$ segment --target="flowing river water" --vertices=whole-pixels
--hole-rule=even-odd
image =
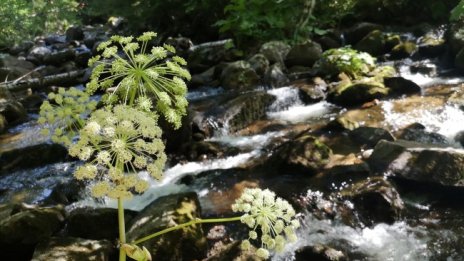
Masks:
[[[353,228],[336,219],[318,219],[310,212],[303,210],[301,218],[303,226],[298,232],[299,240],[286,248],[285,252],[272,257],[273,260],[293,260],[295,250],[307,245],[326,244],[350,252],[352,257],[358,260],[462,260],[464,253],[462,246],[464,239],[464,204],[457,200],[449,204],[438,203],[449,199],[429,193],[422,195],[416,191],[399,190],[408,210],[400,219],[392,224],[381,223],[370,227]],[[228,201],[222,202],[216,198],[226,195],[231,186],[248,178],[238,168],[269,153],[265,148],[275,141],[286,137],[287,133],[291,128],[265,131],[249,135],[230,134],[226,124],[208,140],[238,149],[238,153],[215,159],[175,163],[166,167],[163,180],[159,182],[151,181],[150,189],[141,196],[136,196],[125,204],[128,209],[140,210],[155,199],[161,196],[186,191],[194,191],[198,193],[204,214],[209,215],[223,211]],[[66,183],[72,181],[72,172],[79,163],[75,162],[63,162],[41,166],[33,169],[16,171],[2,176],[0,180],[1,202],[15,202],[38,203],[50,196],[53,186],[59,183]],[[380,105],[384,118],[381,122],[382,127],[393,132],[412,123],[421,123],[430,131],[444,135],[449,140],[450,146],[461,147],[453,139],[458,132],[464,130],[464,111],[452,105],[430,106],[427,102],[408,112],[395,111],[395,104],[400,104],[407,97],[402,97],[383,101]],[[289,86],[265,91],[277,98],[267,110],[267,119],[288,126],[303,124],[315,125],[327,123],[346,110],[324,101],[307,105],[300,100],[297,89]],[[279,192],[295,188],[291,196],[302,199],[310,198],[316,202],[324,200],[326,192],[320,191],[315,184],[300,181],[301,177],[292,177],[291,173],[282,173],[277,177],[267,180],[263,178],[257,178],[264,186],[268,185]],[[41,128],[33,122],[36,115],[30,114],[31,121],[9,130],[6,135],[10,136],[7,143],[0,144],[2,150],[25,147],[44,142],[38,134]],[[411,73],[407,68],[408,61],[403,61],[404,65],[399,67],[401,76],[412,80],[422,86],[424,96],[429,90],[439,86],[448,91],[458,87],[464,78],[445,76],[430,76],[418,73]],[[214,99],[226,93],[223,89],[203,88],[189,93],[188,97],[192,105],[207,99]],[[116,207],[116,202],[110,200],[96,202],[85,193],[80,196],[78,201],[68,206],[69,209],[85,206],[102,207]],[[148,173],[141,173],[149,181]]]

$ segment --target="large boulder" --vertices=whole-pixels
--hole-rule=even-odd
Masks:
[[[271,63],[279,63],[283,64],[284,60],[291,48],[289,45],[281,41],[269,41],[271,42],[264,43],[260,48],[259,52],[263,54],[270,62]]]
[[[289,68],[293,66],[299,66],[312,67],[316,61],[320,59],[322,55],[322,47],[317,43],[309,40],[305,42],[294,46],[293,46],[287,55],[285,59],[285,65]]]
[[[35,65],[28,61],[23,60],[7,55],[3,56],[0,56],[0,82],[9,81],[13,80],[32,72],[35,67]]]
[[[464,150],[444,147],[438,147],[438,145],[432,145],[400,140],[394,142],[386,141],[380,141],[376,146],[371,156],[369,157],[368,162],[372,169],[380,173],[387,173],[393,176],[414,181],[432,183],[447,186],[453,186],[460,187],[464,186]]]
[[[304,81],[293,83],[292,85],[299,89],[299,96],[302,101],[306,104],[311,104],[326,99],[326,95],[327,85],[323,79],[317,77],[309,81]]]
[[[214,132],[221,128],[231,133],[235,132],[246,127],[255,121],[262,119],[266,116],[267,108],[275,101],[276,97],[265,92],[250,92],[238,96],[230,100],[223,101],[223,103],[215,104],[210,106],[212,109],[204,113],[198,113],[194,119],[194,126],[200,130],[207,136],[212,136]]]
[[[361,51],[366,52],[374,56],[377,56],[383,54],[387,51],[386,48],[386,38],[382,31],[378,30],[374,30],[367,35],[362,39],[354,46],[357,50]]]
[[[252,56],[252,57],[248,59],[249,64],[250,64],[252,69],[260,76],[264,76],[264,75],[268,69],[270,64],[269,60],[262,54],[259,53]]]
[[[32,206],[23,206],[15,210],[13,210],[7,218],[0,220],[0,260],[30,260],[35,247],[37,243],[47,240],[62,227],[64,219],[64,211],[62,207],[54,207],[48,208]]]
[[[311,174],[315,174],[321,170],[329,161],[329,159],[332,154],[332,150],[317,138],[307,133],[303,133],[294,139],[287,142],[278,147],[274,153],[269,159],[268,164],[282,169]]]
[[[72,26],[68,28],[65,33],[67,42],[68,41],[79,41],[84,40],[84,32],[81,27],[76,26]]]
[[[267,86],[274,88],[285,86],[289,83],[289,80],[287,76],[283,71],[282,65],[279,63],[275,63],[269,67],[264,76],[263,83]]]
[[[404,78],[402,77],[386,77],[388,78],[384,78],[384,83],[385,85],[393,91],[391,92],[399,95],[406,94],[421,93],[422,89],[419,85],[412,81]]]
[[[383,26],[382,25],[366,22],[361,22],[347,29],[344,34],[347,44],[355,44],[357,43],[366,36],[366,35],[375,30],[382,30]]]
[[[368,80],[363,80],[351,82],[343,82],[339,84],[329,93],[328,100],[333,103],[342,106],[350,107],[360,105],[367,102],[371,101],[375,99],[380,99],[386,97],[389,93],[389,89],[385,87],[383,83],[378,82],[367,79]]]
[[[392,184],[383,177],[372,177],[365,180],[360,181],[341,191],[340,194],[344,197],[350,199],[353,203],[355,208],[359,214],[362,222],[367,225],[372,225],[376,223],[383,222],[391,224],[397,219],[404,208],[404,204],[399,194]]]
[[[349,132],[349,135],[352,140],[357,143],[361,145],[365,145],[368,147],[373,147],[381,140],[385,140],[392,141],[395,139],[394,138],[390,132],[386,130],[381,128],[367,127],[359,127]]]
[[[391,51],[391,58],[396,59],[401,59],[406,58],[411,56],[415,53],[417,49],[417,45],[413,42],[408,41],[404,42],[403,42],[393,47],[393,48]]]
[[[42,64],[46,56],[50,55],[52,52],[50,49],[44,46],[37,46],[32,48],[26,58],[26,60],[27,60],[37,65]]]
[[[40,144],[16,149],[3,152],[0,152],[0,173],[13,170],[20,169],[24,169],[31,168],[48,164],[63,161],[67,158],[67,149],[61,145],[55,144],[47,144],[43,143],[45,144]]]
[[[67,237],[53,237],[47,242],[42,243],[38,245],[31,260],[34,261],[47,261],[51,260],[62,261],[68,260],[79,261],[103,261],[116,260],[117,256],[117,250],[111,241],[105,240],[99,240],[101,241]]]
[[[191,221],[200,218],[200,207],[196,193],[184,193],[165,196],[157,199],[146,207],[135,217],[131,221],[127,227],[127,240],[130,242],[161,230]],[[150,252],[154,260],[190,260],[201,259],[206,256],[206,241],[201,225],[194,225],[182,229],[176,230],[155,238],[146,241],[140,244],[140,246],[145,246]]]
[[[220,77],[221,84],[223,88],[233,90],[243,90],[250,89],[254,87],[259,83],[260,79],[255,70],[252,68],[250,63],[245,61],[237,61],[227,65],[223,70]]]

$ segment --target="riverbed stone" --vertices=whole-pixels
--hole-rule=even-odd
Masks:
[[[285,65],[289,68],[293,66],[297,66],[312,67],[316,61],[320,59],[322,55],[322,48],[318,43],[308,40],[304,42],[293,46],[287,55],[285,59]]]
[[[79,41],[84,39],[84,32],[82,28],[78,26],[72,26],[68,28],[65,33],[67,42],[68,41]]]
[[[9,100],[11,101],[3,102],[0,101],[0,115],[3,115],[7,122],[11,125],[17,124],[23,122],[27,117],[27,113],[25,109],[21,103],[13,100]]]
[[[25,60],[19,59],[15,57],[7,55],[3,55],[5,56],[0,56],[0,82],[11,81],[23,76],[29,73],[34,70],[35,66],[34,64],[30,62]],[[32,75],[36,75],[39,73],[32,73]]]
[[[383,177],[371,177],[365,180],[357,182],[340,192],[342,196],[352,201],[355,209],[360,215],[361,221],[366,225],[373,225],[381,222],[391,224],[398,219],[404,208],[404,203],[399,194],[392,184]]]
[[[259,82],[260,78],[255,71],[251,66],[251,64],[245,61],[235,61],[237,62],[230,63],[225,67],[220,76],[221,84],[224,89],[235,90],[243,90],[250,89],[256,86]]]
[[[64,212],[63,208],[59,206],[55,207],[46,207],[28,206],[24,205],[17,208],[10,213],[10,216],[0,221],[0,260],[30,260],[35,247],[37,243],[47,240],[62,227],[64,219]]]
[[[298,88],[299,92],[299,96],[302,101],[306,104],[311,104],[324,100],[326,97],[326,91],[328,87],[326,83],[323,79],[317,77],[310,80],[304,80],[297,82],[292,83],[292,86]]]
[[[426,144],[401,140],[392,142],[388,141],[381,141],[377,144],[368,160],[370,167],[375,171],[382,173],[387,173],[392,176],[409,180],[436,184],[445,186],[464,187],[464,150],[451,148],[445,146],[441,147],[434,144]]]
[[[444,145],[448,145],[449,143],[446,137],[438,133],[431,132],[427,131],[426,130],[425,126],[419,123],[413,123],[401,130],[399,137],[399,139],[400,139],[417,142],[422,143],[431,144]]]
[[[328,101],[340,106],[351,107],[359,105],[371,101],[375,99],[380,99],[386,97],[389,93],[389,89],[385,87],[383,83],[374,81],[367,79],[368,80],[363,80],[351,82],[342,82],[339,84],[329,92]]]
[[[263,54],[270,62],[271,63],[279,63],[283,65],[285,57],[286,57],[291,48],[290,45],[287,44],[281,41],[271,41],[263,44],[260,48],[259,52]]]
[[[252,249],[248,251],[242,250],[240,246],[242,241],[235,241],[228,244],[216,244],[214,249],[211,252],[211,256],[210,256],[202,261],[227,261],[231,260],[238,261],[258,261],[263,260],[254,254],[256,250],[252,245],[251,247]]]
[[[40,144],[26,147],[3,152],[0,152],[0,173],[20,169],[26,169],[44,165],[44,164],[48,164],[63,161],[67,158],[67,149],[61,145],[55,144],[45,144]]]
[[[401,59],[406,58],[411,56],[417,51],[417,47],[415,43],[408,41],[404,42],[403,42],[395,46],[391,51],[391,58],[396,59]]]
[[[344,35],[348,44],[355,44],[357,43],[366,36],[366,35],[375,30],[382,30],[383,26],[382,25],[366,22],[362,22],[356,24],[349,28],[344,32]]]
[[[275,63],[269,67],[264,76],[264,77],[263,81],[266,86],[269,86],[273,88],[276,88],[288,85],[289,81],[289,80],[286,74],[285,74],[281,64],[277,63]]]
[[[374,56],[377,56],[383,54],[387,51],[386,46],[385,37],[382,31],[378,30],[374,30],[368,34],[362,39],[354,46],[357,50],[361,51],[366,52]]]
[[[37,46],[32,48],[26,58],[26,60],[31,62],[37,65],[42,64],[44,60],[44,58],[52,53],[52,51],[48,48],[44,46]]]
[[[200,206],[196,193],[181,193],[160,197],[146,207],[136,216],[130,221],[127,227],[127,239],[129,242],[135,240],[164,229],[170,227],[200,218]],[[201,259],[205,257],[207,248],[206,241],[201,225],[194,225],[180,230],[176,230],[156,238],[148,240],[138,245],[145,246],[150,252],[154,260],[190,260]]]
[[[278,147],[274,153],[269,159],[268,162],[271,166],[300,173],[315,174],[321,170],[328,162],[332,154],[332,150],[319,139],[307,133],[303,133],[294,139],[287,142]]]
[[[402,77],[386,77],[388,78],[384,78],[384,83],[385,85],[393,91],[391,92],[399,95],[406,94],[420,93],[422,89],[419,85],[412,81],[404,78]]]
[[[250,62],[251,67],[258,75],[262,77],[268,69],[270,64],[269,60],[262,54],[259,53],[252,56],[252,57],[248,59],[249,64]]]
[[[307,246],[300,248],[295,251],[295,261],[306,261],[310,260],[315,261],[344,261],[349,259],[346,254],[341,251],[325,245],[317,244],[313,246]]]
[[[380,140],[385,140],[392,141],[395,139],[392,134],[388,131],[384,129],[380,128],[368,127],[364,126],[355,129],[349,132],[349,135],[352,140],[360,145],[364,145],[370,148],[374,147]]]
[[[93,240],[69,237],[52,237],[49,241],[39,244],[34,252],[31,261],[48,261],[52,260],[59,261],[103,261],[116,260],[118,251],[111,241],[105,240]]]

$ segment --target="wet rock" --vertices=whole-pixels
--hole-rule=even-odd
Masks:
[[[283,65],[284,64],[284,60],[291,48],[289,45],[281,41],[269,41],[271,42],[264,43],[260,48],[259,52],[263,54],[270,62],[271,64],[274,63],[279,63]]]
[[[4,116],[2,115],[0,115],[0,133],[4,132],[6,130],[7,126],[7,122]]]
[[[88,60],[92,57],[92,53],[90,49],[86,48],[76,48],[75,50],[76,52],[74,61],[75,61],[78,66],[83,67],[87,67],[88,63]]]
[[[361,221],[368,226],[383,222],[391,224],[397,219],[404,208],[404,204],[397,190],[383,177],[372,177],[356,183],[340,192],[342,196],[349,199],[354,203],[354,207],[360,215]]]
[[[299,66],[312,67],[316,61],[320,59],[322,55],[322,47],[317,43],[309,40],[305,42],[294,46],[293,46],[287,55],[285,59],[285,65],[289,68],[293,66]]]
[[[168,123],[164,117],[160,117],[158,121],[159,125],[163,132],[162,136],[165,142],[166,148],[166,152],[171,153],[175,153],[180,152],[184,144],[189,143],[192,139],[192,112],[189,110],[187,110],[187,115],[184,115],[181,120],[181,127],[175,130],[172,124]]]
[[[23,121],[27,118],[27,113],[25,109],[22,104],[16,101],[12,101],[2,102],[0,100],[0,115],[3,115],[7,122],[11,125],[17,124]]]
[[[40,166],[47,164],[59,162],[65,160],[67,156],[67,149],[61,145],[55,144],[37,144],[39,145],[30,146],[4,152],[0,152],[0,173],[20,169],[25,169]]]
[[[59,204],[68,205],[81,199],[85,196],[85,185],[84,183],[73,178],[69,181],[57,184],[53,187],[51,192],[49,196],[40,202],[46,205],[55,205]]]
[[[419,61],[411,64],[410,69],[411,73],[417,73],[427,75],[431,77],[433,77],[437,76],[437,66],[427,61]]]
[[[259,82],[260,79],[256,72],[254,71],[249,63],[245,61],[237,61],[227,65],[222,72],[220,78],[222,87],[226,89],[237,90],[242,90],[249,89],[256,86]]]
[[[39,110],[41,105],[43,102],[43,96],[40,95],[36,93],[32,93],[32,94],[20,98],[19,101],[25,110],[30,113],[38,113]]]
[[[262,54],[258,53],[258,54],[253,55],[248,61],[251,66],[251,67],[258,75],[262,77],[268,69],[270,64],[269,60]]]
[[[368,160],[370,167],[375,171],[382,173],[387,173],[395,177],[421,182],[432,183],[447,186],[455,186],[460,187],[464,186],[464,150],[442,147],[401,140],[394,141],[396,142],[381,141],[377,144],[372,154]]]
[[[202,261],[227,261],[231,260],[238,261],[258,261],[263,259],[258,257],[254,254],[256,250],[246,251],[242,250],[240,246],[241,241],[235,241],[231,243],[226,245],[222,244],[218,246],[214,249],[209,257]]]
[[[275,101],[276,97],[265,92],[250,92],[239,96],[216,106],[212,107],[212,110],[208,111],[204,114],[200,114],[193,119],[197,127],[207,136],[211,136],[216,129],[220,128],[224,128],[231,133],[235,132],[246,127],[250,124],[257,120],[263,119],[266,115],[267,108]]]
[[[215,73],[216,67],[212,67],[204,71],[204,72],[192,75],[191,81],[188,82],[189,86],[193,88],[208,86],[218,86],[219,82],[215,80]]]
[[[282,66],[278,63],[274,63],[276,64],[271,65],[266,72],[263,80],[265,85],[269,86],[273,88],[277,88],[280,87],[285,86],[289,83],[289,79],[283,71]]]
[[[74,60],[74,59],[76,55],[74,50],[72,49],[65,49],[57,52],[55,52],[48,54],[43,57],[43,63],[45,64],[58,66],[68,61]]]
[[[52,52],[49,48],[42,46],[35,46],[37,47],[33,47],[25,59],[37,65],[42,64],[44,60],[44,58],[52,53]]]
[[[157,199],[142,210],[127,226],[127,239],[129,242],[148,235],[157,231],[193,220],[200,217],[200,207],[196,193],[184,193],[165,196]],[[204,258],[206,254],[206,242],[201,225],[195,225],[184,229],[173,231],[162,236],[141,243],[140,246],[145,246],[150,252],[154,260],[192,260]]]
[[[368,79],[364,81],[346,82],[342,82],[337,86],[329,93],[328,100],[334,104],[349,107],[356,106],[371,101],[375,99],[380,99],[386,97],[389,93],[389,89],[385,87],[383,83],[373,81]]]
[[[216,158],[222,155],[224,155],[224,152],[223,145],[214,142],[204,141],[200,141],[198,142],[194,142],[187,145],[185,149],[185,153],[186,157],[190,160],[201,160],[209,158]]]
[[[312,80],[308,81],[293,83],[292,85],[299,89],[299,96],[302,101],[306,104],[311,104],[325,99],[326,95],[325,93],[327,89],[327,85],[323,79],[319,78],[313,78]]]
[[[459,131],[461,132],[458,132],[454,138],[455,141],[460,143],[462,147],[463,146],[464,148],[464,131]]]
[[[389,50],[390,50],[395,46],[401,43],[401,36],[397,34],[392,34],[394,35],[389,34],[391,35],[387,35],[385,41],[386,49]]]
[[[19,44],[15,44],[14,46],[9,49],[9,53],[12,55],[26,54],[29,50],[30,49],[34,46],[34,42],[30,41],[24,41]]]
[[[428,57],[436,57],[444,53],[446,49],[445,39],[441,38],[437,38],[434,34],[428,34],[423,37],[419,39],[418,48],[419,53],[421,56]]]
[[[68,41],[79,41],[84,39],[84,32],[81,27],[76,26],[72,26],[67,29],[65,33],[67,42]]]
[[[426,131],[424,126],[422,124],[416,123],[408,126],[402,130],[400,135],[399,136],[400,139],[417,142],[421,143],[432,144],[443,145],[447,145],[448,143],[447,138],[444,136],[440,134]]]
[[[349,260],[345,253],[325,245],[318,244],[313,246],[306,246],[296,250],[295,253],[295,261],[309,261],[307,260],[316,261],[338,261]]]
[[[370,169],[367,163],[357,157],[354,153],[351,153],[347,155],[334,154],[330,159],[330,162],[325,166],[323,174],[318,179],[325,188],[330,189],[341,187],[347,183],[351,183],[359,181],[368,177],[370,173]]]
[[[329,159],[332,154],[331,149],[315,137],[307,133],[303,133],[294,139],[287,142],[278,147],[274,153],[269,159],[268,164],[284,169],[309,174],[314,174],[321,170],[329,161]]]
[[[230,39],[220,41],[207,43],[194,46],[190,49],[192,50],[188,58],[188,64],[189,68],[193,74],[199,73],[204,71],[222,62],[228,62],[236,60],[241,56],[234,47],[233,43],[234,42]]]
[[[31,72],[35,67],[35,65],[28,61],[23,60],[7,55],[5,56],[0,56],[0,80],[1,82],[14,80]],[[37,76],[37,73],[32,74]]]
[[[421,88],[421,87],[412,81],[404,78],[402,77],[387,77],[389,78],[384,78],[384,85],[391,89],[393,93],[401,95],[403,94],[407,94],[420,93],[422,89]]]
[[[360,127],[350,131],[349,135],[352,140],[361,145],[365,145],[370,148],[375,146],[380,140],[385,140],[392,141],[395,139],[394,138],[390,132],[386,130],[381,128],[367,127]]]
[[[32,261],[66,260],[83,261],[92,260],[99,261],[116,260],[117,256],[117,249],[110,241],[104,240],[100,241],[68,237],[53,237],[47,242],[39,244],[34,252],[32,259]]]
[[[406,58],[411,56],[416,52],[417,48],[416,44],[412,42],[407,41],[399,44],[394,47],[393,48],[391,51],[391,58],[395,59],[399,59]]]
[[[354,46],[357,50],[361,51],[366,52],[374,56],[377,56],[383,54],[387,51],[386,46],[385,37],[382,31],[378,30],[374,30],[368,34],[362,39]]]
[[[30,260],[36,244],[49,238],[61,228],[64,220],[64,210],[60,207],[55,207],[47,208],[32,206],[22,206],[17,210],[13,210],[7,218],[0,221],[0,259],[5,260]]]
[[[353,26],[346,30],[344,34],[345,36],[346,42],[349,44],[355,44],[357,43],[366,36],[366,35],[375,30],[382,30],[384,26],[377,24],[365,22],[361,22]]]
[[[354,121],[347,117],[340,116],[335,119],[329,122],[326,127],[325,129],[330,131],[331,130],[340,131],[349,130],[353,130],[359,127],[359,123],[356,121]]]
[[[65,232],[67,236],[97,240],[106,239],[113,240],[118,238],[118,216],[117,209],[109,208],[94,208],[87,207],[83,208],[78,208],[69,213],[67,220]],[[135,216],[136,212],[125,210],[125,217],[126,223]]]

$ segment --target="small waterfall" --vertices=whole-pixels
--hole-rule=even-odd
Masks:
[[[299,89],[292,87],[284,87],[282,88],[274,89],[267,92],[277,97],[276,101],[270,106],[267,114],[270,119],[278,120],[293,123],[297,123],[306,122],[312,119],[318,120],[322,118],[327,119],[335,115],[338,111],[337,107],[325,101],[320,102],[308,105],[305,105],[301,100],[299,96]]]

